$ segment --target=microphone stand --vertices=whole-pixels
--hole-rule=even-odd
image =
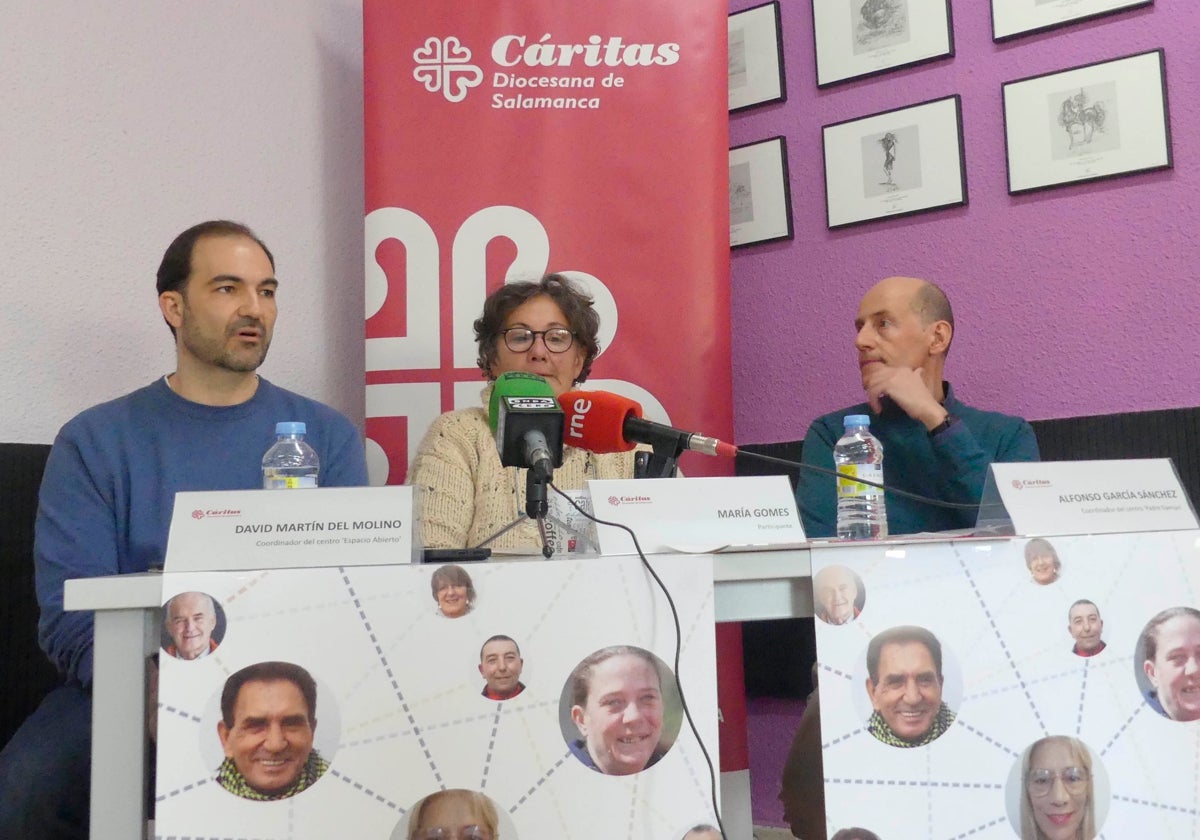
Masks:
[[[542,554],[547,559],[551,558],[553,551],[548,540],[545,523],[548,511],[547,485],[550,480],[550,476],[544,475],[541,470],[532,467],[526,471],[526,515],[537,522],[540,537],[542,544]]]
[[[654,439],[647,441],[652,447],[652,453],[640,452],[635,454],[634,479],[651,478],[672,478],[676,476],[678,458],[686,450],[688,436],[665,428],[661,433],[657,432],[645,435]]]

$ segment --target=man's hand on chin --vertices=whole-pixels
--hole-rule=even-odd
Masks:
[[[922,370],[874,363],[865,373],[863,383],[868,403],[876,414],[882,411],[882,398],[887,397],[911,417],[923,423],[930,431],[947,418],[947,411],[934,395],[932,389],[926,381]]]

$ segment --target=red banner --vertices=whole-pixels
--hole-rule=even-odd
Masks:
[[[366,218],[366,428],[373,481],[399,483],[428,424],[443,411],[478,404],[482,382],[472,328],[487,294],[510,279],[535,279],[550,270],[566,273],[589,289],[601,316],[601,352],[587,384],[641,401],[648,418],[730,441],[732,436],[729,286],[727,7],[723,0],[598,0],[586,3],[536,0],[499,4],[447,0],[407,3],[366,0],[364,7]],[[724,676],[720,681],[722,770],[748,767],[739,626],[726,626],[717,635]],[[729,463],[686,454],[681,466],[691,476],[729,472]]]
[[[544,0],[499,4],[444,0],[432,4],[368,1],[364,3],[366,211],[366,415],[373,480],[401,483],[411,454],[431,420],[443,411],[478,404],[482,381],[471,327],[486,294],[510,279],[533,279],[550,270],[568,273],[591,291],[601,316],[601,353],[588,384],[642,401],[649,418],[712,436],[731,439],[726,4],[715,0],[599,0],[583,4]],[[724,466],[688,455],[685,473],[708,474]]]

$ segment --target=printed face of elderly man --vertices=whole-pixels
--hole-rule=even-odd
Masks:
[[[164,612],[165,628],[173,643],[168,652],[179,659],[193,660],[208,654],[212,648],[211,636],[216,626],[216,615],[215,606],[211,597],[203,592],[183,592],[170,599]]]
[[[831,566],[821,570],[817,575],[814,585],[819,617],[829,624],[840,625],[848,623],[855,618],[855,605],[859,592],[853,573],[847,568],[840,566]]]

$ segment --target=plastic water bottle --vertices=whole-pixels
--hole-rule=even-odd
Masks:
[[[264,489],[314,488],[318,486],[319,458],[314,449],[304,440],[306,425],[302,422],[279,422],[276,426],[277,441],[267,450],[262,460],[263,480]]]
[[[839,476],[837,480],[837,537],[849,539],[884,539],[888,534],[884,492],[881,488],[860,483],[853,479],[860,478],[883,483],[883,446],[869,431],[870,419],[869,415],[847,415],[843,420],[845,432],[834,448],[834,462]]]

